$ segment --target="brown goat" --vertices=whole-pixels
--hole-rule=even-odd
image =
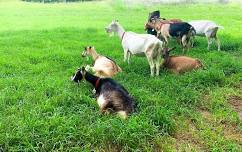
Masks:
[[[203,67],[203,65],[200,60],[185,56],[169,56],[170,51],[175,49],[175,47],[171,49],[170,49],[166,47],[163,50],[163,56],[164,60],[162,64],[162,68],[163,67],[167,69],[173,73],[178,74],[179,74],[190,71]]]

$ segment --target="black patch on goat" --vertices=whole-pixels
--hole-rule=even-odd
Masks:
[[[189,32],[193,27],[189,24],[185,22],[180,22],[182,23],[174,23],[170,24],[169,34],[173,37],[182,37],[183,35],[187,35]]]
[[[106,96],[108,101],[109,99],[109,103],[106,108],[110,108],[114,111],[127,111],[127,113],[130,113],[134,111],[134,104],[133,99],[129,94],[127,90],[121,85],[117,83],[117,82],[110,78],[103,78],[105,79],[100,79],[102,80],[99,85],[100,86],[96,88],[97,94],[101,95],[102,94],[105,98]]]
[[[79,83],[83,78],[83,76],[79,68],[78,71],[74,74],[73,75],[71,78],[71,80],[77,83]]]
[[[148,21],[148,22],[152,22],[150,21],[155,18],[160,18],[160,11],[158,10],[150,13],[149,12]]]
[[[151,20],[155,18],[160,18],[160,12],[158,9],[157,11],[151,12],[148,17],[148,22],[149,22],[153,21]],[[148,28],[147,30],[147,34],[155,35],[156,37],[157,33],[156,30],[155,30],[152,28]]]
[[[106,58],[110,60],[116,64],[116,63],[112,58],[105,56]]]
[[[147,30],[147,34],[155,35],[156,37],[157,33],[156,30],[155,30],[152,28],[148,28]]]

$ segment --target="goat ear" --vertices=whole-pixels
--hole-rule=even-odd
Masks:
[[[176,49],[176,47],[174,47],[170,49],[167,51],[169,52]]]

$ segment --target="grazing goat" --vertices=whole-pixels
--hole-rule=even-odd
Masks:
[[[85,49],[82,54],[82,57],[84,57],[88,55],[92,56],[92,57],[94,61],[93,67],[91,67],[92,71],[94,71],[96,76],[105,77],[112,77],[119,72],[123,71],[122,70],[116,63],[115,61],[109,58],[98,54],[95,49],[94,47],[88,46],[89,47],[85,47]]]
[[[211,43],[212,45],[212,40],[215,39],[217,44],[218,50],[219,51],[220,51],[220,47],[221,45],[219,40],[217,36],[217,32],[219,28],[223,29],[223,27],[222,26],[218,26],[217,24],[212,21],[206,20],[193,20],[195,21],[190,21],[189,24],[193,26],[196,32],[195,33],[196,35],[201,36],[205,36],[207,38],[208,44],[207,48],[209,51],[210,47]],[[193,47],[194,40],[193,40],[191,44]]]
[[[169,56],[170,51],[175,49],[175,47],[171,49],[167,48],[164,48],[162,53],[164,60],[162,64],[162,68],[163,67],[174,73],[178,74],[186,72],[203,67],[202,63],[198,59],[190,58],[192,57],[182,56]]]
[[[78,69],[75,74],[71,77],[71,80],[79,84],[81,80],[84,79],[93,85],[96,91],[95,95],[97,100],[98,105],[102,114],[106,112],[109,112],[116,113],[122,118],[126,119],[129,114],[133,112],[134,112],[135,106],[133,98],[129,95],[128,91],[121,85],[117,83],[117,82],[110,78],[101,78],[91,74],[91,73],[87,72],[84,67],[82,69]]]
[[[146,56],[148,60],[150,66],[151,76],[154,76],[154,72],[156,67],[156,73],[157,77],[159,75],[160,65],[161,56],[163,44],[164,43],[154,36],[149,34],[139,34],[132,32],[125,32],[124,28],[117,22],[119,21],[112,21],[109,26],[105,28],[107,33],[111,34],[116,32],[121,40],[121,42],[124,52],[124,61],[128,60],[128,64],[130,59],[131,54],[133,55],[142,56]]]
[[[180,40],[180,44],[182,45],[183,49],[183,54],[186,48],[186,51],[189,47],[189,42],[192,35],[194,31],[194,28],[189,24],[185,22],[181,22],[175,23],[170,24],[168,21],[164,21],[157,19],[153,19],[151,23],[148,23],[148,25],[152,28],[154,28],[157,32],[157,37],[159,38],[163,38],[166,45],[168,45],[168,38],[173,37],[177,38],[177,40]]]

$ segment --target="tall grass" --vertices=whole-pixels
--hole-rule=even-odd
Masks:
[[[174,142],[177,134],[184,133],[186,122],[191,120],[200,131],[194,133],[207,151],[222,151],[239,150],[241,147],[237,141],[223,136],[221,132],[214,132],[214,127],[218,122],[212,122],[208,126],[199,115],[199,107],[208,108],[219,120],[234,124],[239,128],[241,123],[235,113],[226,103],[227,94],[237,94],[239,89],[234,88],[241,82],[241,69],[242,65],[241,54],[241,33],[237,31],[240,27],[240,17],[241,11],[238,5],[220,5],[216,6],[203,4],[189,5],[190,7],[179,5],[171,6],[157,5],[149,8],[143,7],[132,9],[101,1],[102,2],[79,3],[66,5],[62,4],[8,3],[0,6],[0,107],[0,151],[84,151],[97,150],[149,151],[164,150],[169,151],[177,149]],[[120,40],[116,37],[110,37],[105,33],[104,28],[114,18],[118,19],[125,29],[144,34],[143,25],[147,19],[148,11],[160,9],[162,16],[169,18],[180,18],[186,20],[199,19],[204,18],[213,20],[226,28],[218,32],[222,43],[222,51],[218,52],[214,45],[211,51],[206,50],[207,41],[203,38],[197,38],[196,47],[190,50],[187,55],[201,59],[205,65],[205,70],[200,70],[178,76],[162,69],[160,77],[150,78],[149,73],[149,67],[145,58],[131,57],[131,66],[123,62],[123,52],[120,44]],[[85,45],[92,45],[96,47],[97,51],[114,59],[124,71],[113,78],[127,88],[138,104],[137,112],[124,121],[113,115],[101,115],[93,95],[91,86],[84,81],[79,86],[72,83],[69,79],[73,72],[82,65],[91,64],[91,60],[87,60],[80,57],[80,53]],[[208,104],[204,98],[205,95],[211,95],[212,99]],[[181,54],[181,50],[177,49],[173,54]],[[222,118],[220,109],[224,109]],[[173,40],[170,45],[177,45]]]

